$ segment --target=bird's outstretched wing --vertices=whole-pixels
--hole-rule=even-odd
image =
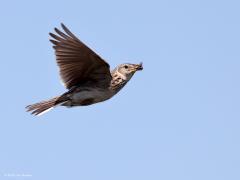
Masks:
[[[70,89],[72,87],[80,85],[86,83],[91,83],[99,87],[105,88],[108,87],[112,78],[109,67],[109,64],[102,59],[102,58],[89,48],[82,42],[63,24],[61,24],[62,28],[63,28],[64,32],[60,31],[59,29],[55,28],[57,35],[53,34],[54,33],[49,33],[52,38],[54,38],[49,40],[53,43],[53,47],[55,50],[55,52],[57,63],[60,69],[60,75],[66,88]]]

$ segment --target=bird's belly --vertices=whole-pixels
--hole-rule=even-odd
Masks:
[[[70,96],[71,102],[71,106],[81,106],[88,105],[104,101],[108,99],[113,96],[109,90],[103,90],[93,89],[91,90],[85,90],[78,92],[74,93],[71,98]]]

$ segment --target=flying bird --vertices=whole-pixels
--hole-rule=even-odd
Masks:
[[[85,106],[108,100],[120,91],[132,77],[136,71],[143,69],[142,63],[138,64],[134,64],[126,63],[118,65],[114,70],[110,71],[110,67],[108,63],[76,37],[64,24],[61,24],[63,32],[56,28],[54,29],[56,33],[49,33],[52,39],[49,39],[53,45],[53,49],[55,50],[56,60],[58,66],[60,71],[60,76],[64,86],[69,90],[61,95],[48,100],[33,104],[26,107],[28,111],[35,115],[40,115],[50,110],[57,106],[64,106],[68,107],[81,106]]]

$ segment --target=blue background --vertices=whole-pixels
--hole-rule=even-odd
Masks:
[[[119,1],[70,1],[45,1],[10,0],[0,2],[0,50],[1,69],[0,74],[1,89],[0,138],[0,179],[11,179],[7,175],[12,174],[14,179],[28,179],[41,180],[56,179],[60,180],[73,179],[96,180],[143,180],[147,179],[156,180],[240,180],[240,174],[240,69],[240,1],[205,0],[197,1],[184,0],[152,1],[123,0]],[[79,38],[110,63],[112,68],[124,62],[137,63],[144,62],[144,71],[137,73],[122,91],[111,100],[91,106],[68,109],[63,107],[59,107],[40,117],[34,117],[24,111],[26,105],[50,98],[66,91],[60,83],[54,54],[50,44],[48,32],[53,31],[53,27],[60,27],[61,22],[65,23]],[[22,174],[30,174],[30,177],[16,177]]]

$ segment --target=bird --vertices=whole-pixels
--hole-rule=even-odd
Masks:
[[[52,44],[55,52],[56,60],[59,70],[60,77],[67,91],[61,95],[54,97],[54,98],[26,106],[27,111],[34,115],[40,115],[58,106],[72,107],[81,106],[86,106],[105,101],[111,98],[119,92],[133,76],[138,71],[143,70],[143,66],[142,63],[137,64],[125,63],[119,65],[111,71],[110,69],[110,65],[96,53],[75,36],[63,23],[61,23],[62,31],[54,27],[55,33],[49,33],[50,37],[50,41]]]

